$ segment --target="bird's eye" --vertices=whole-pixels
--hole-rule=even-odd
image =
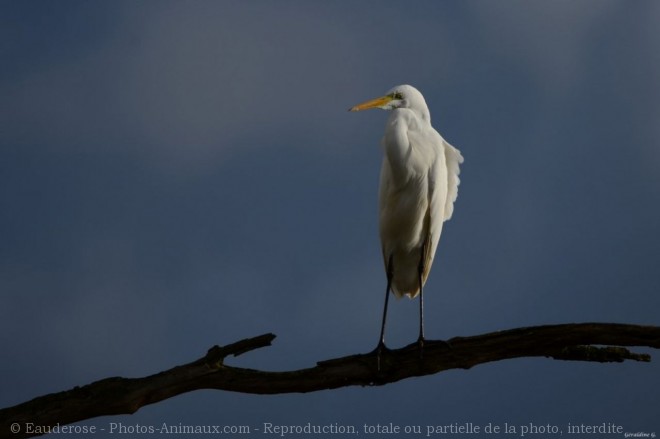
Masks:
[[[401,92],[396,92],[392,94],[392,97],[397,100],[402,100],[403,98],[403,96]]]

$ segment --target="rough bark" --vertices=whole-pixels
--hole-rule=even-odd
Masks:
[[[375,352],[354,355],[318,362],[315,367],[287,372],[271,372],[228,366],[224,360],[231,355],[235,356],[270,345],[276,335],[268,334],[239,341],[223,347],[214,346],[200,359],[147,377],[131,378],[112,377],[66,391],[42,396],[18,405],[0,410],[0,437],[14,438],[36,436],[26,432],[27,423],[40,427],[40,432],[56,425],[60,426],[100,416],[134,413],[142,407],[188,392],[200,389],[213,389],[256,394],[301,393],[358,385],[363,386],[383,385],[412,377],[428,375],[455,368],[467,369],[480,364],[514,358],[531,357],[545,357],[560,360],[603,362],[621,362],[627,360],[650,362],[650,355],[632,352],[622,346],[640,346],[660,348],[660,327],[603,323],[584,323],[528,327],[496,332],[470,337],[456,337],[446,341],[427,341],[421,352],[417,342],[400,349],[383,351],[379,364]],[[12,431],[17,424],[20,430],[17,434]]]

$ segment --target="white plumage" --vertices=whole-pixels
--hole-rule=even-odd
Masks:
[[[413,299],[420,293],[428,277],[442,230],[443,222],[451,218],[459,184],[459,164],[464,161],[460,151],[447,143],[431,124],[430,114],[424,98],[417,89],[409,85],[400,85],[391,89],[385,96],[362,103],[349,110],[354,111],[376,108],[391,110],[382,141],[384,156],[381,171],[379,196],[380,222],[380,235],[383,258],[388,279],[388,288],[381,332],[382,344],[389,289],[398,297],[405,295]],[[423,339],[422,300],[420,296],[420,343]]]

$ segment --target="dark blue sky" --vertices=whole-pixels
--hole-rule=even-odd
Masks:
[[[271,331],[278,335],[273,346],[231,361],[240,366],[284,371],[311,366],[318,360],[369,351],[377,341],[385,282],[377,234],[377,190],[385,112],[347,113],[349,107],[401,83],[412,83],[425,95],[435,128],[465,156],[454,217],[445,227],[425,293],[428,338],[450,338],[529,325],[594,321],[659,324],[660,283],[660,3],[651,1],[481,1],[387,2],[72,2],[0,2],[0,271],[1,407],[110,376],[140,377],[198,358],[210,347]],[[532,359],[506,361],[375,388],[350,388],[304,395],[255,396],[213,391],[194,392],[141,410],[134,415],[94,419],[86,425],[181,423],[247,425],[311,423],[437,425],[459,422],[517,424],[619,423],[629,432],[659,432],[660,355],[653,362],[604,365]],[[394,348],[416,340],[417,303],[407,299],[391,302],[387,341]]]

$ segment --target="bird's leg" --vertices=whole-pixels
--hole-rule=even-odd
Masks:
[[[384,342],[384,333],[385,329],[387,312],[388,308],[388,304],[393,274],[393,270],[392,255],[390,255],[387,265],[386,269],[387,283],[385,294],[385,299],[382,320],[379,342],[376,349],[377,361],[377,365],[378,371],[380,371],[381,359],[381,354],[387,349]]]
[[[425,341],[424,333],[423,300],[423,275],[425,267],[424,262],[426,259],[426,246],[428,241],[426,241],[422,247],[422,257],[418,269],[418,275],[420,303],[419,309],[420,315],[419,337],[417,342],[420,350],[420,359],[423,358],[423,353]],[[442,340],[444,341],[440,341],[449,349],[453,349],[452,348],[451,344],[447,341]]]

